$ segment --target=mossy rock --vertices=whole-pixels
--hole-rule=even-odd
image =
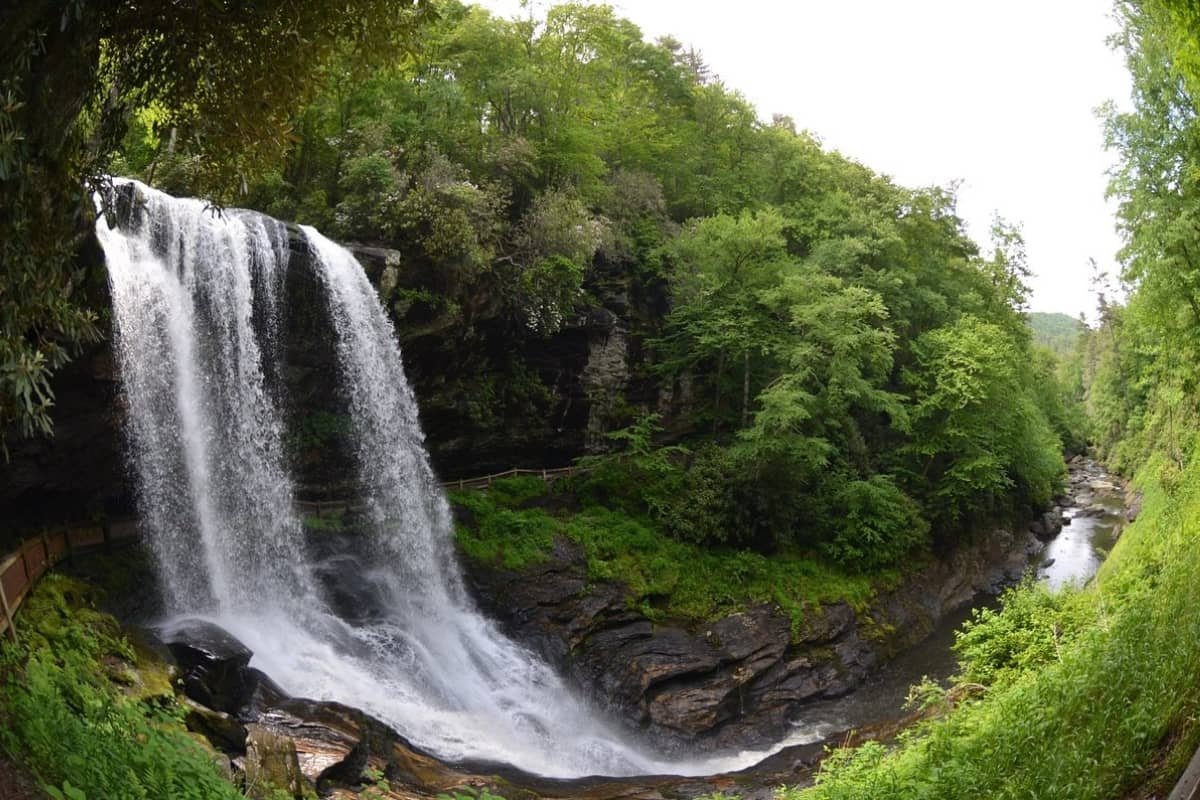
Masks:
[[[147,703],[167,705],[174,701],[176,693],[176,681],[178,677],[178,667],[165,649],[157,646],[137,632],[129,632],[127,638],[133,648],[135,682],[127,692],[130,696]]]
[[[261,725],[252,724],[247,726],[245,766],[246,795],[254,800],[277,800],[284,796],[300,799],[313,792],[302,774],[294,741]]]

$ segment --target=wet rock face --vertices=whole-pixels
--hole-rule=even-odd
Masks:
[[[535,649],[631,727],[671,746],[692,750],[763,746],[779,739],[806,702],[842,695],[855,688],[880,661],[925,639],[942,616],[962,606],[981,591],[995,591],[1020,577],[1037,547],[1034,538],[1001,530],[911,575],[903,586],[879,596],[862,615],[843,602],[815,608],[794,634],[787,614],[773,605],[761,605],[707,624],[655,622],[630,607],[621,584],[611,582],[589,583],[582,549],[560,539],[549,562],[516,573],[467,560],[467,578],[480,604],[516,638]]]
[[[119,393],[119,377],[107,343],[90,347],[55,375],[54,437],[25,438],[15,425],[8,431],[9,459],[0,459],[0,513],[10,531],[84,520],[99,515],[124,516],[132,511],[133,501],[124,463],[121,424],[124,412]]]
[[[163,633],[162,639],[177,662],[187,695],[197,702],[215,711],[229,713],[237,711],[244,704],[248,667],[252,652],[238,640],[217,625],[201,620],[184,620]]]
[[[405,292],[439,296],[423,266],[407,264],[396,250],[350,246],[387,305],[402,346],[406,372],[418,400],[433,466],[444,478],[469,477],[519,467],[540,468],[564,465],[588,451],[606,448],[605,430],[628,421],[611,419],[626,402],[653,408],[661,390],[655,379],[630,377],[642,355],[637,318],[661,318],[664,299],[655,295],[631,303],[626,272],[617,269],[588,291],[601,302],[569,318],[559,332],[545,338],[513,326],[486,285],[477,289],[455,316],[395,300]],[[0,462],[0,514],[13,527],[75,522],[101,515],[120,518],[134,512],[133,483],[124,462],[123,407],[110,330],[104,338],[55,374],[55,437],[26,439],[14,428],[7,439],[12,458]],[[348,475],[354,475],[353,454],[344,432],[346,421],[338,391],[334,342],[323,285],[312,269],[307,243],[297,226],[289,225],[290,262],[283,295],[281,359],[264,361],[273,392],[286,413],[293,470],[302,495],[345,496]],[[101,310],[108,302],[106,291],[96,300]],[[680,408],[659,409],[670,415]]]

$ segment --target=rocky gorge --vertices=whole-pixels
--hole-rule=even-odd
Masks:
[[[779,781],[798,782],[820,753],[819,742],[829,731],[803,730],[805,704],[846,695],[891,657],[921,641],[945,615],[967,603],[981,592],[991,593],[1017,578],[1040,548],[1037,537],[1050,537],[1062,523],[1062,506],[1055,506],[1028,525],[982,527],[940,553],[923,555],[879,580],[870,599],[854,602],[844,600],[816,603],[797,612],[770,603],[744,604],[734,613],[703,619],[662,616],[635,605],[622,581],[591,577],[585,552],[566,538],[555,541],[549,557],[517,570],[480,560],[464,550],[465,580],[478,606],[499,622],[505,634],[537,656],[528,658],[525,650],[507,647],[469,603],[459,601],[453,580],[442,585],[451,617],[471,620],[445,638],[454,644],[473,637],[484,645],[468,655],[474,660],[500,641],[503,665],[490,679],[517,660],[524,666],[546,663],[593,707],[599,706],[607,713],[595,719],[616,720],[628,736],[613,739],[619,749],[628,741],[664,760],[622,761],[613,774],[638,774],[653,771],[628,764],[669,764],[701,754],[717,755],[741,751],[741,765],[784,747],[743,774],[758,787]],[[218,563],[223,580],[250,564],[249,579],[222,584],[221,601],[231,594],[252,599],[271,586],[285,586],[289,574],[315,590],[303,595],[316,610],[321,630],[347,633],[336,640],[351,657],[363,653],[394,666],[391,656],[425,658],[435,679],[443,666],[437,650],[425,647],[437,636],[410,646],[415,629],[438,617],[419,605],[426,593],[413,592],[403,603],[418,602],[419,613],[397,617],[397,594],[422,583],[412,571],[407,556],[421,554],[404,537],[448,533],[448,525],[388,527],[396,549],[387,551],[386,575],[370,571],[370,546],[356,542],[353,527],[333,534],[321,524],[304,526],[308,542],[295,538],[286,541],[296,563],[279,557],[285,549],[254,551],[276,533],[300,533],[301,524],[287,504],[297,499],[327,500],[355,494],[346,476],[353,472],[362,440],[354,441],[347,421],[355,409],[347,388],[332,385],[333,366],[346,356],[337,347],[348,323],[325,303],[331,292],[333,262],[323,255],[319,273],[312,265],[320,241],[337,248],[314,231],[248,217],[262,234],[255,246],[289,266],[286,271],[255,273],[256,291],[248,329],[261,340],[262,358],[252,357],[265,393],[270,393],[285,424],[289,465],[248,460],[268,478],[261,486],[288,489],[275,494],[275,518],[286,522],[276,528],[254,531],[251,504],[234,499],[221,508],[233,512],[226,530],[235,544],[248,546],[241,558],[232,548],[219,553],[232,569]],[[392,716],[394,728],[349,707],[373,708],[361,695],[351,700],[326,683],[289,682],[298,698],[291,698],[262,671],[251,669],[252,651],[228,632],[201,621],[173,618],[163,630],[162,661],[179,676],[192,729],[229,758],[228,770],[252,786],[262,781],[285,787],[299,797],[310,783],[322,790],[336,784],[358,786],[376,771],[419,792],[483,780],[482,775],[500,776],[509,789],[553,796],[552,784],[578,797],[582,779],[564,779],[558,784],[533,775],[540,767],[513,768],[502,756],[476,762],[452,755],[446,764],[395,732],[407,729]],[[439,469],[444,477],[462,453],[471,455],[471,464],[488,464],[488,452],[520,453],[521,459],[566,459],[601,448],[613,412],[622,405],[622,390],[632,378],[637,342],[614,312],[597,305],[583,312],[557,335],[575,342],[555,368],[542,364],[532,379],[526,367],[537,359],[530,356],[506,375],[505,386],[542,387],[533,392],[563,412],[547,415],[547,405],[521,406],[534,420],[508,429],[500,417],[490,416],[488,424],[506,431],[501,446],[480,429],[451,423],[449,435],[437,420],[440,396],[454,399],[457,413],[481,418],[473,402],[490,398],[485,386],[474,394],[449,384],[443,396],[435,388],[423,413],[435,458],[449,466]],[[44,458],[22,458],[19,479],[6,482],[9,501],[43,523],[83,515],[114,516],[129,508],[129,491],[123,470],[105,470],[105,459],[123,450],[116,430],[139,418],[125,406],[134,391],[117,389],[111,360],[100,347],[74,375],[84,383],[95,383],[98,398],[79,430],[90,430],[90,436],[76,436],[46,451]],[[407,464],[391,475],[385,488],[389,503],[402,494],[406,512],[429,500],[429,508],[445,507],[432,470],[399,458],[403,447],[420,449],[423,436],[417,425],[416,405],[402,395],[407,389],[403,371],[383,375],[375,369],[372,383],[406,401],[372,410],[371,425],[360,426],[358,433],[385,431],[385,421],[400,421],[404,430],[386,428],[389,437],[374,465]],[[379,294],[389,305],[393,321],[400,321],[404,339],[416,349],[433,341],[441,349],[430,360],[443,366],[451,356],[445,351],[446,331],[439,321],[413,327],[410,312],[418,303],[405,281],[397,254],[376,248],[360,248],[345,260],[354,267],[342,276],[360,277],[360,264],[371,281],[359,281],[372,309]],[[205,385],[212,392],[217,374],[232,387],[238,386],[236,370],[202,372],[189,362],[185,368],[197,373],[186,389],[161,394],[170,402]],[[665,784],[630,779],[598,782],[597,796],[629,796],[630,792],[656,791]],[[557,774],[555,739],[541,725],[542,719],[519,708],[518,723],[532,718],[534,735],[551,741],[545,774]],[[702,794],[720,778],[671,780],[672,792]],[[233,628],[268,657],[274,644],[260,628]],[[93,468],[86,481],[73,483],[66,474],[79,468],[72,452],[87,451]],[[317,650],[291,653],[293,666],[308,664],[325,644],[311,639],[293,638]],[[153,247],[164,247],[154,226],[132,225],[135,234]],[[663,392],[660,386],[648,408],[669,410],[677,392]],[[516,668],[515,675],[532,675],[533,683],[542,688],[558,679],[548,670],[543,677]],[[392,330],[386,322],[372,329],[393,350]],[[375,696],[387,694],[377,673],[366,680]],[[377,532],[387,513],[377,513],[375,531],[369,521],[363,527],[363,540]],[[606,766],[573,767],[564,774],[583,775],[606,770]],[[219,317],[226,310],[218,304],[203,308],[200,317]],[[232,454],[234,465],[255,454],[249,445]],[[197,291],[209,302],[229,281],[211,290],[204,284]],[[165,499],[180,484],[166,481],[154,497]],[[236,417],[243,410],[232,403],[215,425]],[[458,567],[451,555],[437,566],[456,576]],[[222,475],[239,491],[245,486],[242,475]],[[308,697],[340,697],[346,705],[301,699]],[[419,692],[400,704],[419,709],[422,696]],[[186,568],[189,558],[167,560],[169,568]],[[379,637],[392,637],[382,651],[371,646]],[[298,606],[287,607],[292,618],[309,609]],[[366,497],[363,504],[379,509],[378,497]],[[487,339],[493,344],[506,340],[502,332]],[[443,379],[455,370],[441,368],[435,373]],[[183,268],[167,278],[175,281],[188,272]],[[171,426],[169,402],[161,417]],[[198,446],[196,437],[183,437],[189,447]],[[280,577],[281,582],[259,581],[261,576]],[[398,351],[390,362],[402,371]],[[207,403],[199,398],[185,413]],[[576,699],[564,693],[555,697],[574,703]],[[261,284],[277,275],[279,285]],[[278,476],[295,476],[295,494],[291,482]],[[545,393],[550,383],[563,391]],[[423,356],[410,371],[420,372]],[[392,513],[390,520],[406,519],[400,513]],[[125,369],[129,370],[128,352],[123,352]],[[156,551],[160,569],[163,565],[162,551]],[[581,737],[586,752],[589,733]],[[226,460],[218,453],[213,466]],[[57,478],[46,473],[64,470]],[[152,581],[138,582],[146,590]],[[217,350],[236,358],[234,351]],[[195,526],[203,532],[203,518]],[[395,577],[408,567],[401,581]],[[297,625],[298,636],[308,634]]]
[[[945,617],[984,596],[993,596],[1039,564],[1047,543],[1063,530],[1064,509],[1081,505],[1080,515],[1098,514],[1113,495],[1111,491],[1098,500],[1096,486],[1113,486],[1094,461],[1079,456],[1072,460],[1068,489],[1051,508],[1020,525],[991,527],[942,557],[911,565],[896,585],[881,586],[869,603],[856,607],[844,601],[808,608],[799,627],[777,604],[760,604],[718,620],[654,620],[632,605],[620,581],[589,581],[585,555],[578,545],[560,538],[549,560],[516,573],[466,559],[467,574],[479,602],[514,635],[570,675],[635,728],[683,748],[723,749],[766,746],[802,726],[804,704],[848,694],[876,669],[897,654],[921,644]]]

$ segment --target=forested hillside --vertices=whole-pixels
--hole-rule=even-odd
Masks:
[[[933,694],[934,717],[892,752],[876,744],[831,758],[815,789],[784,793],[788,798],[931,797],[948,798],[1003,797],[1110,798],[1166,796],[1198,744],[1200,648],[1196,540],[1200,534],[1196,346],[1200,315],[1195,296],[1200,282],[1200,235],[1195,225],[1200,186],[1200,14],[1180,3],[1139,0],[1116,4],[1123,29],[1117,39],[1133,78],[1133,108],[1106,108],[1107,141],[1120,158],[1110,189],[1120,201],[1119,224],[1125,238],[1120,276],[1102,276],[1098,286],[1099,327],[1085,332],[1067,366],[1086,398],[1097,448],[1109,464],[1132,476],[1145,498],[1141,516],[1125,533],[1095,581],[1084,589],[1054,594],[1033,586],[1007,595],[1003,614],[982,613],[958,640],[963,673],[951,695]],[[950,713],[951,699],[974,696]]]
[[[629,428],[650,441],[683,444],[637,480],[640,505],[678,539],[771,548],[813,547],[848,565],[884,566],[937,537],[955,536],[977,520],[1048,501],[1062,472],[1061,445],[1079,442],[1051,363],[1034,357],[1024,319],[1026,266],[1019,229],[999,221],[983,251],[965,235],[948,188],[905,188],[832,151],[782,117],[765,125],[741,95],[711,77],[700,56],[672,41],[646,42],[636,27],[606,7],[566,4],[549,10],[544,26],[445,1],[414,47],[359,81],[346,64],[330,66],[326,91],[295,117],[296,140],[282,166],[249,186],[249,204],[277,216],[317,225],[338,238],[392,247],[403,255],[405,282],[383,287],[409,348],[442,347],[437,384],[459,391],[460,424],[483,435],[497,426],[522,427],[556,415],[552,376],[520,361],[521,343],[551,336],[605,299],[628,334],[629,381],[594,424],[593,439],[605,450],[604,432]],[[202,189],[203,159],[153,129],[148,113],[128,141],[123,167],[184,194]],[[457,342],[480,342],[465,357],[450,349]]]
[[[192,380],[190,413],[255,370],[265,410],[298,356],[329,402],[315,410],[289,395],[243,441],[254,459],[270,450],[276,515],[291,538],[262,561],[317,588],[288,600],[326,610],[334,644],[300,654],[337,677],[344,642],[383,620],[359,698],[394,693],[387,669],[434,666],[430,702],[447,686],[447,731],[475,714],[450,688],[485,659],[453,648],[483,640],[488,681],[518,660],[536,689],[559,680],[551,655],[593,669],[595,701],[641,736],[700,731],[661,749],[767,743],[806,702],[846,692],[904,643],[919,641],[943,610],[1016,576],[1039,546],[1031,532],[1064,522],[1065,457],[1089,452],[1134,481],[1144,507],[1092,584],[1053,591],[1030,580],[1005,593],[1001,608],[978,611],[957,638],[961,673],[948,689],[926,682],[912,693],[919,712],[901,735],[831,752],[813,786],[779,789],[779,799],[1163,797],[1200,740],[1200,591],[1197,388],[1200,376],[1200,11],[1168,0],[1117,0],[1121,48],[1134,80],[1133,108],[1104,110],[1124,250],[1120,275],[1098,276],[1098,324],[1028,310],[1028,265],[1020,227],[997,216],[986,243],[968,238],[952,186],[907,187],[831,149],[785,116],[769,120],[675,39],[650,40],[609,6],[570,2],[512,20],[455,0],[294,4],[131,0],[118,5],[37,0],[0,25],[0,252],[6,273],[0,305],[0,444],[53,433],[55,377],[85,347],[116,385],[107,334],[118,317],[105,283],[90,191],[99,191],[105,224],[121,219],[110,173],[131,175],[169,193],[210,198],[209,218],[243,205],[356,247],[340,264],[368,297],[376,370],[360,370],[408,404],[381,404],[363,425],[319,324],[267,370],[256,351],[233,349],[221,381]],[[53,577],[24,608],[25,638],[0,653],[0,747],[57,796],[241,796],[184,731],[184,716],[230,775],[274,701],[299,710],[237,651],[237,692],[184,702],[154,646],[132,648],[84,585]],[[296,798],[318,785],[370,798],[413,776],[372,750],[363,713],[336,721],[341,762],[294,781]],[[255,514],[260,497],[201,505],[203,461],[213,455],[215,482],[238,483],[238,451],[196,455],[141,498],[200,528],[215,511]],[[330,268],[312,231],[267,220],[259,243],[308,281],[289,321],[326,323]],[[444,495],[429,463],[462,477],[512,466],[574,468],[553,485],[542,475]],[[98,404],[107,427],[63,426],[80,440],[111,446],[131,395],[109,387],[73,405]],[[345,498],[356,445],[388,428],[375,451],[376,495]],[[153,591],[138,569],[98,558],[92,579],[121,595]],[[538,737],[544,694],[484,699]],[[54,445],[37,441],[0,474],[41,475]],[[420,548],[447,580],[388,570]],[[151,451],[198,441],[169,421]],[[420,584],[441,604],[431,613],[402,593]],[[429,630],[451,641],[443,652],[421,649]],[[530,642],[501,637],[542,619]],[[313,485],[295,477],[314,463],[326,469]],[[387,523],[387,548],[362,542]],[[221,349],[198,334],[188,350]],[[160,391],[164,407],[186,394]]]

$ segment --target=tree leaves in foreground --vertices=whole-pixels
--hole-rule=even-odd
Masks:
[[[87,273],[87,259],[78,253],[92,219],[90,191],[102,188],[101,175],[122,139],[131,114],[139,110],[151,134],[169,143],[188,142],[196,187],[215,197],[226,197],[279,155],[289,140],[292,110],[310,97],[321,69],[335,49],[348,52],[351,59],[401,50],[424,15],[424,7],[409,0],[354,0],[350,2],[216,2],[31,0],[6,7],[0,27],[0,264],[0,432],[16,421],[25,433],[50,433],[53,396],[48,379],[82,345],[99,337],[100,329],[89,296],[103,280]]]

